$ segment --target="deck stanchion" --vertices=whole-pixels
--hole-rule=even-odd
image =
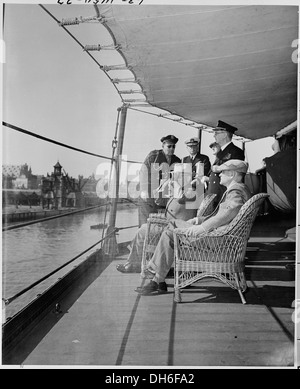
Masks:
[[[120,109],[120,123],[119,127],[117,143],[116,154],[113,160],[114,176],[113,174],[114,182],[113,189],[111,192],[112,202],[111,202],[109,219],[108,226],[106,233],[107,234],[111,233],[115,229],[117,205],[119,197],[119,183],[122,154],[124,137],[126,120],[127,112],[127,106],[124,104]],[[112,256],[116,255],[118,252],[118,247],[116,239],[116,232],[110,238],[106,239],[103,246],[103,250],[104,254]]]

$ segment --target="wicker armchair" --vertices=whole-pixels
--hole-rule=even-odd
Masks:
[[[245,265],[244,260],[249,235],[260,206],[269,195],[265,193],[261,193],[253,196],[243,205],[238,214],[225,228],[220,228],[195,238],[187,237],[185,234],[174,231],[174,251],[175,255],[174,264],[174,302],[181,302],[181,296],[180,289],[185,287],[203,278],[208,277],[216,278],[234,289],[238,290],[242,303],[246,303],[243,293],[247,287],[244,270]]]
[[[147,220],[147,229],[144,243],[142,259],[141,270],[141,277],[145,278],[149,277],[144,273],[147,266],[152,257],[158,242],[162,233],[169,223],[169,221],[164,213],[151,213]],[[213,201],[216,195],[214,194],[208,194],[201,199],[200,205],[197,211],[197,216],[204,216],[208,215],[212,213],[214,204]]]

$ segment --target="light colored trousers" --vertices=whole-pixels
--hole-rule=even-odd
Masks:
[[[165,279],[174,261],[174,245],[173,228],[169,225],[163,232],[157,245],[153,255],[148,265],[148,267],[154,270],[156,274],[154,280],[158,282],[162,282],[166,280]]]
[[[165,279],[173,263],[174,259],[174,250],[173,229],[170,224],[162,233],[162,234],[155,250],[152,258],[149,263],[148,267],[154,270],[159,282],[163,282]],[[147,224],[143,224],[138,230],[131,244],[130,253],[127,261],[132,264],[140,264],[142,259],[143,247],[147,229]]]
[[[144,241],[146,236],[147,228],[147,223],[141,225],[141,226],[138,230],[134,238],[130,244],[130,253],[128,258],[127,261],[128,262],[133,265],[138,264],[140,265],[141,263],[142,258]]]

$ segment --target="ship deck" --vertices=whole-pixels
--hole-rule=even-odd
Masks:
[[[115,268],[126,259],[126,251],[114,258],[106,258],[97,262],[76,282],[70,292],[59,301],[61,312],[51,311],[6,358],[6,365],[41,366],[52,366],[153,367],[179,366],[184,367],[295,367],[295,348],[294,325],[292,318],[295,295],[295,230],[286,231],[295,225],[294,219],[271,224],[268,217],[258,217],[252,230],[246,253],[246,274],[248,289],[245,295],[248,304],[242,305],[238,292],[215,280],[202,280],[182,292],[182,304],[173,302],[173,278],[167,278],[168,294],[141,297],[134,290],[142,281],[139,274],[121,274]]]

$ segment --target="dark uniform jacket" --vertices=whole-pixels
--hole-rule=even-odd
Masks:
[[[171,161],[169,165],[165,154],[162,149],[160,150],[154,150],[149,153],[146,158],[141,168],[140,173],[140,191],[144,191],[148,192],[148,196],[153,199],[153,191],[159,186],[161,179],[169,178],[164,170],[156,170],[150,167],[153,164],[158,164],[159,167],[164,163],[170,166],[170,171],[174,170],[173,169],[172,165],[176,163],[181,163],[180,158],[173,154],[171,157]]]
[[[191,163],[192,165],[192,179],[194,179],[196,174],[196,170],[197,168],[196,166],[197,162],[200,162],[204,164],[204,175],[207,176],[208,176],[211,168],[211,164],[208,156],[205,155],[198,152],[193,160],[191,157],[192,156],[187,156],[182,159],[182,163]]]
[[[216,160],[214,161],[213,166],[219,166],[229,160],[234,159],[244,160],[245,158],[244,151],[240,148],[235,145],[231,142],[226,146],[224,150],[219,151],[216,156]],[[208,185],[207,194],[214,193],[218,195],[216,197],[214,201],[218,203],[226,189],[226,186],[220,185],[220,181],[219,174],[211,171],[209,177],[209,181]]]

